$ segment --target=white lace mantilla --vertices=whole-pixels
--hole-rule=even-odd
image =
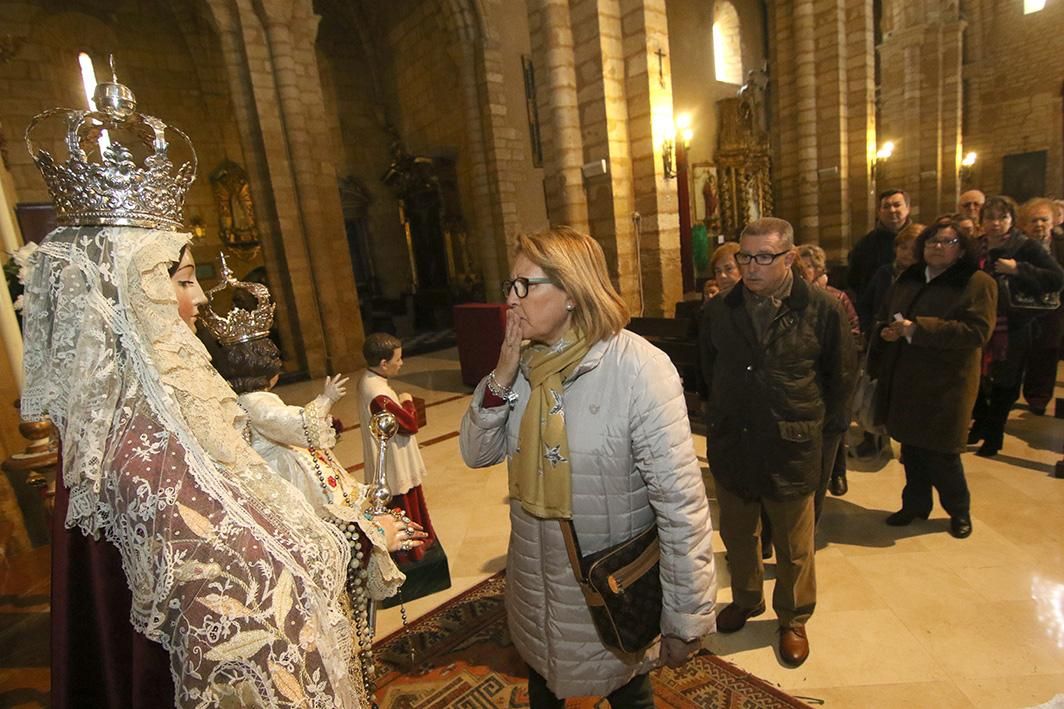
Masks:
[[[23,416],[28,419],[50,418],[59,430],[63,448],[63,482],[71,490],[67,525],[97,537],[101,533],[120,550],[132,597],[131,621],[137,629],[169,650],[178,706],[254,706],[355,707],[368,705],[353,654],[351,621],[341,599],[350,549],[338,529],[320,519],[298,491],[273,472],[238,433],[244,416],[232,391],[211,366],[206,350],[180,318],[167,269],[190,236],[180,233],[124,227],[67,227],[52,231],[33,258],[33,273],[26,286]]]

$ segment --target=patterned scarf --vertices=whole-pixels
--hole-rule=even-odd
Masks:
[[[571,476],[563,399],[563,383],[584,358],[590,347],[585,335],[577,329],[570,329],[554,346],[532,345],[522,354],[522,367],[527,374],[531,388],[529,401],[520,425],[518,450],[509,460],[509,496],[520,501],[525,511],[534,516],[547,519],[572,517]]]

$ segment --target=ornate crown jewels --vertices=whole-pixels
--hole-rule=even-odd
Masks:
[[[25,133],[27,149],[40,170],[54,201],[59,225],[112,225],[178,229],[182,227],[182,210],[187,190],[195,179],[196,157],[191,142],[184,133],[154,117],[137,113],[133,92],[117,80],[111,57],[112,81],[97,84],[94,95],[97,112],[57,108],[34,116]],[[35,130],[43,123],[59,122],[64,117],[66,122],[65,142],[70,157],[64,162],[57,162],[50,153],[35,142]],[[175,171],[168,154],[167,130],[182,139],[193,157]],[[152,151],[144,160],[143,166],[138,165],[131,150],[114,138],[118,133],[129,136]],[[99,147],[99,162],[91,161],[85,149]]]
[[[208,303],[202,312],[201,322],[222,346],[226,346],[250,341],[268,336],[273,320],[275,305],[272,300],[268,288],[263,284],[239,281],[230,270],[223,252],[220,256],[222,281],[207,292]],[[219,315],[213,308],[214,296],[228,287],[234,290],[234,303],[226,316]],[[236,294],[241,291],[249,293],[256,299],[256,306],[252,311],[238,306]]]

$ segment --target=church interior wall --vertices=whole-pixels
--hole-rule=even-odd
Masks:
[[[467,225],[471,225],[475,216],[473,200],[474,179],[470,157],[473,137],[468,132],[469,123],[463,104],[465,68],[460,60],[459,38],[449,31],[444,8],[438,0],[407,0],[394,4],[387,14],[388,24],[385,35],[387,63],[386,64],[388,113],[394,117],[395,127],[407,150],[412,154],[453,160],[457,177],[461,213]]]
[[[491,32],[497,33],[495,40],[501,54],[503,99],[505,132],[501,139],[505,145],[503,157],[512,186],[515,227],[506,234],[505,249],[507,259],[515,241],[513,232],[533,232],[549,227],[543,188],[544,168],[533,163],[532,145],[523,71],[522,58],[531,56],[531,46],[527,12],[523,3],[499,2],[493,8]]]
[[[701,0],[670,0],[666,5],[671,53],[674,114],[690,113],[693,130],[688,157],[691,163],[712,161],[716,155],[719,120],[717,101],[735,97],[741,85],[716,80],[714,60],[713,25],[717,5],[729,1],[738,13],[743,81],[749,71],[763,68],[768,60],[764,50],[765,32],[762,0],[718,0],[712,3]]]
[[[9,143],[7,154],[17,202],[49,202],[47,190],[21,139],[22,130],[36,113],[57,106],[87,108],[78,65],[78,52],[85,51],[92,57],[98,81],[108,77],[107,53],[115,52],[119,79],[134,89],[140,110],[159,117],[188,134],[196,150],[199,165],[196,179],[187,196],[185,214],[187,222],[202,221],[207,235],[193,241],[193,252],[199,262],[215,262],[220,246],[214,201],[208,177],[211,171],[226,158],[241,164],[243,158],[219,55],[208,25],[191,14],[176,14],[164,3],[130,0],[119,5],[103,16],[90,13],[91,7],[53,12],[49,3],[0,3],[0,24],[25,40],[12,59],[0,64],[0,120]],[[183,28],[195,33],[196,51],[192,52]],[[176,160],[189,157],[175,148],[171,156]]]
[[[529,50],[527,19],[521,6],[510,3],[490,3],[480,8],[491,13],[492,33],[470,40],[476,29],[470,9],[431,0],[405,0],[387,8],[363,6],[352,16],[364,25],[358,32],[340,14],[346,11],[333,3],[319,2],[316,8],[324,16],[317,43],[337,115],[335,120],[343,173],[355,177],[372,193],[369,217],[373,252],[384,296],[394,299],[409,291],[411,280],[408,253],[395,195],[380,180],[393,158],[390,145],[397,138],[410,154],[454,160],[458,186],[458,196],[474,266],[486,280],[496,281],[517,232],[545,227],[546,217],[542,186],[543,170],[533,165],[521,59]],[[493,284],[487,284],[486,294],[492,299]]]
[[[1002,190],[1002,160],[1005,155],[1047,150],[1046,193],[1064,197],[1064,145],[1062,141],[1062,100],[1064,90],[1064,2],[1047,2],[1043,10],[1027,15],[1023,15],[1023,1],[967,0],[960,5],[967,19],[963,76],[967,89],[964,102],[964,150],[976,151],[978,157],[970,184],[991,193]]]
[[[389,148],[392,138],[386,130],[387,115],[380,86],[373,85],[379,80],[379,66],[369,66],[370,58],[366,55],[378,49],[352,40],[352,28],[337,18],[335,22],[322,22],[318,40],[318,54],[327,106],[327,119],[333,124],[338,158],[337,170],[341,178],[353,177],[370,195],[367,213],[373,262],[378,271],[385,270],[387,275],[377,279],[381,297],[396,299],[409,288],[411,277],[405,240],[400,221],[398,202],[395,196],[381,180],[391,160]]]

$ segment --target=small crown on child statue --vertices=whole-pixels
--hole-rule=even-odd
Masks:
[[[186,194],[195,177],[196,157],[191,141],[184,133],[154,117],[137,113],[135,97],[129,88],[117,81],[113,55],[110,59],[112,81],[97,83],[93,101],[97,110],[89,111],[55,108],[36,115],[27,127],[25,138],[28,151],[40,170],[55,204],[58,224],[65,226],[98,225],[132,226],[178,230],[182,228],[182,211]],[[65,120],[68,159],[61,163],[35,141],[42,128]],[[168,157],[167,131],[181,140],[191,153],[191,162],[184,162],[176,170]],[[151,151],[139,166],[130,148],[135,143],[121,144],[117,139],[121,134]]]
[[[239,281],[229,268],[223,252],[220,256],[222,281],[207,292],[208,303],[202,312],[201,321],[207,330],[224,346],[247,342],[268,336],[273,320],[275,305],[272,301],[268,288],[263,284]],[[227,288],[246,291],[255,297],[257,304],[254,310],[246,310],[234,305],[224,317],[220,315],[214,310],[213,303],[215,295]]]

